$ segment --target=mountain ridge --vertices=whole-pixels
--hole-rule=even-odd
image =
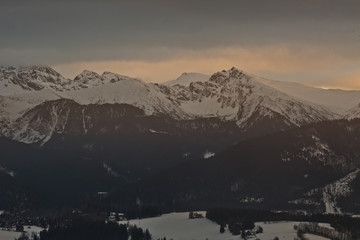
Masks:
[[[327,91],[304,87],[298,84],[283,83],[264,79],[235,68],[214,73],[207,79],[199,79],[196,74],[185,74],[174,84],[147,83],[137,79],[109,72],[100,74],[85,69],[72,80],[63,79],[61,75],[46,67],[21,68],[17,73],[16,68],[0,69],[0,139],[4,148],[0,161],[6,181],[22,180],[18,183],[29,183],[32,189],[41,188],[41,192],[48,197],[55,196],[70,202],[79,201],[86,196],[93,196],[98,191],[113,191],[121,185],[129,197],[120,196],[133,204],[140,183],[142,198],[149,204],[159,204],[168,207],[198,206],[198,200],[211,206],[221,203],[232,205],[279,208],[285,207],[311,209],[317,211],[337,212],[353,199],[357,199],[359,194],[355,189],[360,183],[358,139],[359,125],[359,105],[357,101],[357,92],[343,92],[335,90],[329,95]],[[353,107],[343,113],[313,101],[324,102],[328,97],[341,96],[347,96],[340,104],[346,103]],[[220,198],[216,198],[209,186],[224,194]],[[313,92],[324,94],[317,99],[312,97]],[[283,188],[277,197],[275,184]],[[60,191],[54,188],[49,195],[48,188],[52,186],[60,187]],[[175,192],[166,188],[168,183],[173,184]],[[70,174],[65,177],[59,169]],[[347,205],[357,208],[356,203]],[[298,96],[294,91],[299,88]],[[9,172],[15,173],[12,177]]]
[[[194,208],[204,207],[227,206],[250,208],[287,209],[333,213],[341,213],[343,208],[347,212],[359,212],[358,202],[359,196],[358,186],[360,179],[359,169],[360,165],[358,147],[359,142],[360,120],[338,120],[318,123],[282,132],[275,133],[246,140],[229,147],[209,158],[204,158],[183,162],[167,170],[120,189],[111,196],[109,202],[119,201],[123,204],[133,204],[133,198],[139,197],[147,205],[157,204],[172,209],[187,207]]]
[[[289,90],[290,94],[286,93],[288,82],[282,85],[275,81],[267,80],[234,68],[214,73],[211,77],[194,73],[184,73],[174,82],[166,84],[146,83],[137,78],[133,78],[105,71],[102,75],[88,70],[84,70],[72,80],[66,79],[54,70],[45,66],[33,66],[31,67],[0,67],[0,111],[2,115],[0,119],[0,133],[6,136],[20,136],[14,133],[9,135],[9,128],[20,129],[13,124],[21,121],[26,113],[45,102],[63,99],[73,100],[81,105],[98,104],[129,104],[142,110],[148,115],[166,115],[172,118],[180,120],[215,117],[225,121],[235,121],[239,128],[245,131],[255,131],[266,130],[266,123],[275,130],[284,130],[320,121],[344,118],[355,118],[359,116],[359,112],[355,106],[343,114],[326,106],[296,96]],[[356,102],[356,91],[348,98]]]

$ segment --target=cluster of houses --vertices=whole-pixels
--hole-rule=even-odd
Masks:
[[[126,215],[122,213],[110,212],[108,215],[107,220],[106,218],[106,222],[114,222],[123,221],[127,220],[125,216]]]

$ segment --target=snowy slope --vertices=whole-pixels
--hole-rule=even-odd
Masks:
[[[11,120],[9,121],[15,120],[23,114],[28,110],[46,101],[54,100],[62,98],[58,93],[49,89],[43,89],[38,91],[31,91],[15,94],[8,96],[0,96],[0,112],[1,114],[0,119],[5,120]]]
[[[0,239],[3,240],[13,240],[18,238],[21,236],[22,232],[8,231],[4,230],[0,230]],[[24,232],[31,236],[32,233],[36,233],[39,237],[41,231],[44,229],[36,226],[29,226],[25,225],[24,228]]]
[[[84,71],[77,75],[71,83],[70,85],[70,89],[76,89],[87,88],[95,86],[100,85],[102,81],[101,80],[101,76],[98,74],[94,72],[88,70],[84,70]]]
[[[175,80],[170,81],[162,83],[163,84],[167,86],[176,86],[174,85],[188,86],[193,82],[204,82],[208,80],[209,80],[210,77],[211,76],[200,73],[187,73],[185,72],[182,74]]]
[[[83,105],[94,104],[108,104],[123,103],[132,105],[145,111],[146,115],[164,115],[181,120],[198,118],[217,117],[223,120],[235,121],[241,129],[258,128],[269,123],[274,130],[303,125],[315,122],[340,118],[339,112],[343,111],[358,102],[358,91],[325,90],[307,87],[299,84],[272,81],[257,77],[234,68],[227,71],[217,72],[210,77],[206,75],[197,73],[184,73],[176,80],[162,84],[145,83],[138,79],[109,72],[105,72],[101,75],[86,69],[72,80],[66,79],[54,70],[45,66],[30,66],[28,67],[0,67],[0,128],[10,127],[14,121],[36,106],[45,102],[60,99],[69,99]],[[345,114],[347,118],[354,118],[360,116],[358,108],[355,108]]]
[[[6,67],[0,66],[0,95],[5,96],[22,93],[29,91],[37,91],[43,89],[52,89],[58,91],[64,91],[64,86],[70,83],[70,81],[62,76],[50,67],[44,66],[33,66],[11,67]]]
[[[345,112],[345,118],[351,120],[351,119],[360,118],[360,102],[358,105],[352,108]]]
[[[145,83],[138,79],[133,78],[109,72],[104,72],[101,76],[97,73],[85,70],[72,80],[66,79],[49,67],[37,66],[29,67],[0,67],[0,105],[1,121],[13,121],[32,108],[44,102],[62,98],[71,99],[81,104],[127,103],[143,109],[148,114],[170,114],[176,118],[187,118],[186,114],[169,100],[159,89],[158,85],[150,83]]]
[[[360,103],[360,91],[354,90],[329,89],[325,89],[307,86],[299,83],[282,81],[271,80],[257,76],[253,74],[242,71],[243,73],[261,83],[284,93],[301,101],[305,101],[324,106],[331,109],[334,112],[341,114],[345,111],[352,108]],[[167,86],[172,86],[179,85],[188,87],[191,83],[200,82],[204,82],[209,80],[210,76],[199,73],[183,73],[178,79],[171,81],[162,83]]]
[[[145,83],[138,79],[134,79],[111,73],[104,73],[101,78],[101,84],[88,88],[80,88],[82,89],[68,91],[61,93],[61,96],[75,101],[80,104],[87,105],[87,104],[124,103],[129,104],[144,110],[146,114],[151,115],[160,113],[165,114],[169,114],[176,118],[187,118],[187,116],[178,106],[174,105],[172,101],[168,99],[166,95],[162,93],[157,85],[149,83]]]
[[[254,77],[259,81],[263,83],[287,94],[291,96],[325,106],[331,108],[332,111],[336,112],[341,113],[351,108],[360,103],[360,91],[352,90],[330,89],[325,89],[306,86],[298,83],[292,82],[277,81],[271,80],[266,79],[252,75]]]
[[[190,219],[188,218],[189,212],[182,212],[180,213],[175,213],[165,214],[159,217],[140,219],[142,220],[131,220],[128,222],[132,225],[136,225],[144,229],[148,229],[155,239],[166,237],[166,239],[183,240],[202,240],[206,239],[211,240],[231,240],[240,239],[240,236],[232,235],[227,228],[223,234],[219,233],[220,226],[206,218]],[[264,232],[255,236],[261,240],[268,240],[277,237],[284,240],[293,240],[296,236],[296,230],[294,230],[293,226],[299,224],[298,222],[274,222],[270,223],[258,222],[254,224],[263,228]],[[204,215],[205,215],[205,212],[199,212]],[[127,224],[127,221],[125,221],[121,222]]]
[[[274,88],[264,84],[256,78],[255,78],[235,68],[226,71],[218,72],[211,76],[210,80],[203,82],[194,82],[187,86],[176,85],[171,88],[169,97],[179,104],[180,108],[190,114],[205,116],[209,117],[213,116],[217,117],[221,117],[228,120],[236,120],[239,126],[244,128],[248,127],[252,124],[249,120],[253,121],[257,119],[274,118],[279,115],[285,118],[286,124],[298,126],[309,123],[329,119],[333,119],[338,116],[328,109],[319,105],[297,99],[286,94]]]

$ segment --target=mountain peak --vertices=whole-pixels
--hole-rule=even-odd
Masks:
[[[0,68],[0,77],[2,84],[5,88],[1,89],[5,91],[5,95],[27,91],[40,90],[46,88],[61,89],[63,85],[69,81],[63,77],[63,76],[50,67],[43,65],[34,65],[30,66],[20,66],[16,67],[12,66]]]
[[[237,80],[236,81],[240,80],[244,80],[247,82],[249,82],[251,78],[251,76],[244,73],[245,72],[234,67],[230,68],[232,69],[227,70],[223,70],[214,74],[210,77],[209,81],[223,85],[224,84],[233,80]]]
[[[10,72],[29,73],[44,73],[55,76],[62,77],[61,74],[56,71],[52,68],[46,65],[22,65],[20,66],[0,66],[1,71],[6,72]]]
[[[103,82],[106,83],[113,83],[125,80],[134,80],[141,81],[140,79],[134,78],[133,78],[126,76],[111,72],[107,71],[105,71],[101,76]]]
[[[233,66],[230,70],[227,71],[234,72],[244,72],[244,71]]]
[[[87,82],[93,80],[102,78],[101,77],[101,76],[95,72],[87,70],[84,70],[74,78],[74,81],[83,81]]]
[[[175,80],[170,81],[162,83],[165,84],[163,85],[172,86],[178,85],[183,86],[188,86],[193,82],[204,82],[208,80],[209,80],[210,76],[205,74],[192,72],[184,72]]]
[[[83,75],[95,75],[100,77],[101,76],[97,73],[93,71],[85,69],[86,70],[84,70],[78,75],[82,74]]]

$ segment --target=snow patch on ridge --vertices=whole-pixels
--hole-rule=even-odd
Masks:
[[[162,83],[163,84],[169,86],[181,85],[182,86],[188,86],[193,82],[204,82],[208,80],[209,80],[210,77],[211,76],[200,73],[187,73],[185,72],[175,80],[170,81]]]
[[[338,213],[342,213],[341,209],[338,205],[339,198],[349,196],[354,190],[349,186],[360,173],[360,169],[357,169],[344,177],[324,186],[324,187],[312,189],[312,190],[304,194],[304,198],[297,199],[288,202],[294,204],[301,204],[318,206],[323,205],[325,208],[325,213],[332,213],[330,214]],[[315,195],[321,195],[321,203],[316,199]]]
[[[151,129],[149,129],[149,132],[153,133],[164,134],[168,134],[168,132],[162,131],[158,131]]]
[[[215,153],[213,152],[207,151],[203,154],[203,158],[206,159],[210,158],[215,156]]]

